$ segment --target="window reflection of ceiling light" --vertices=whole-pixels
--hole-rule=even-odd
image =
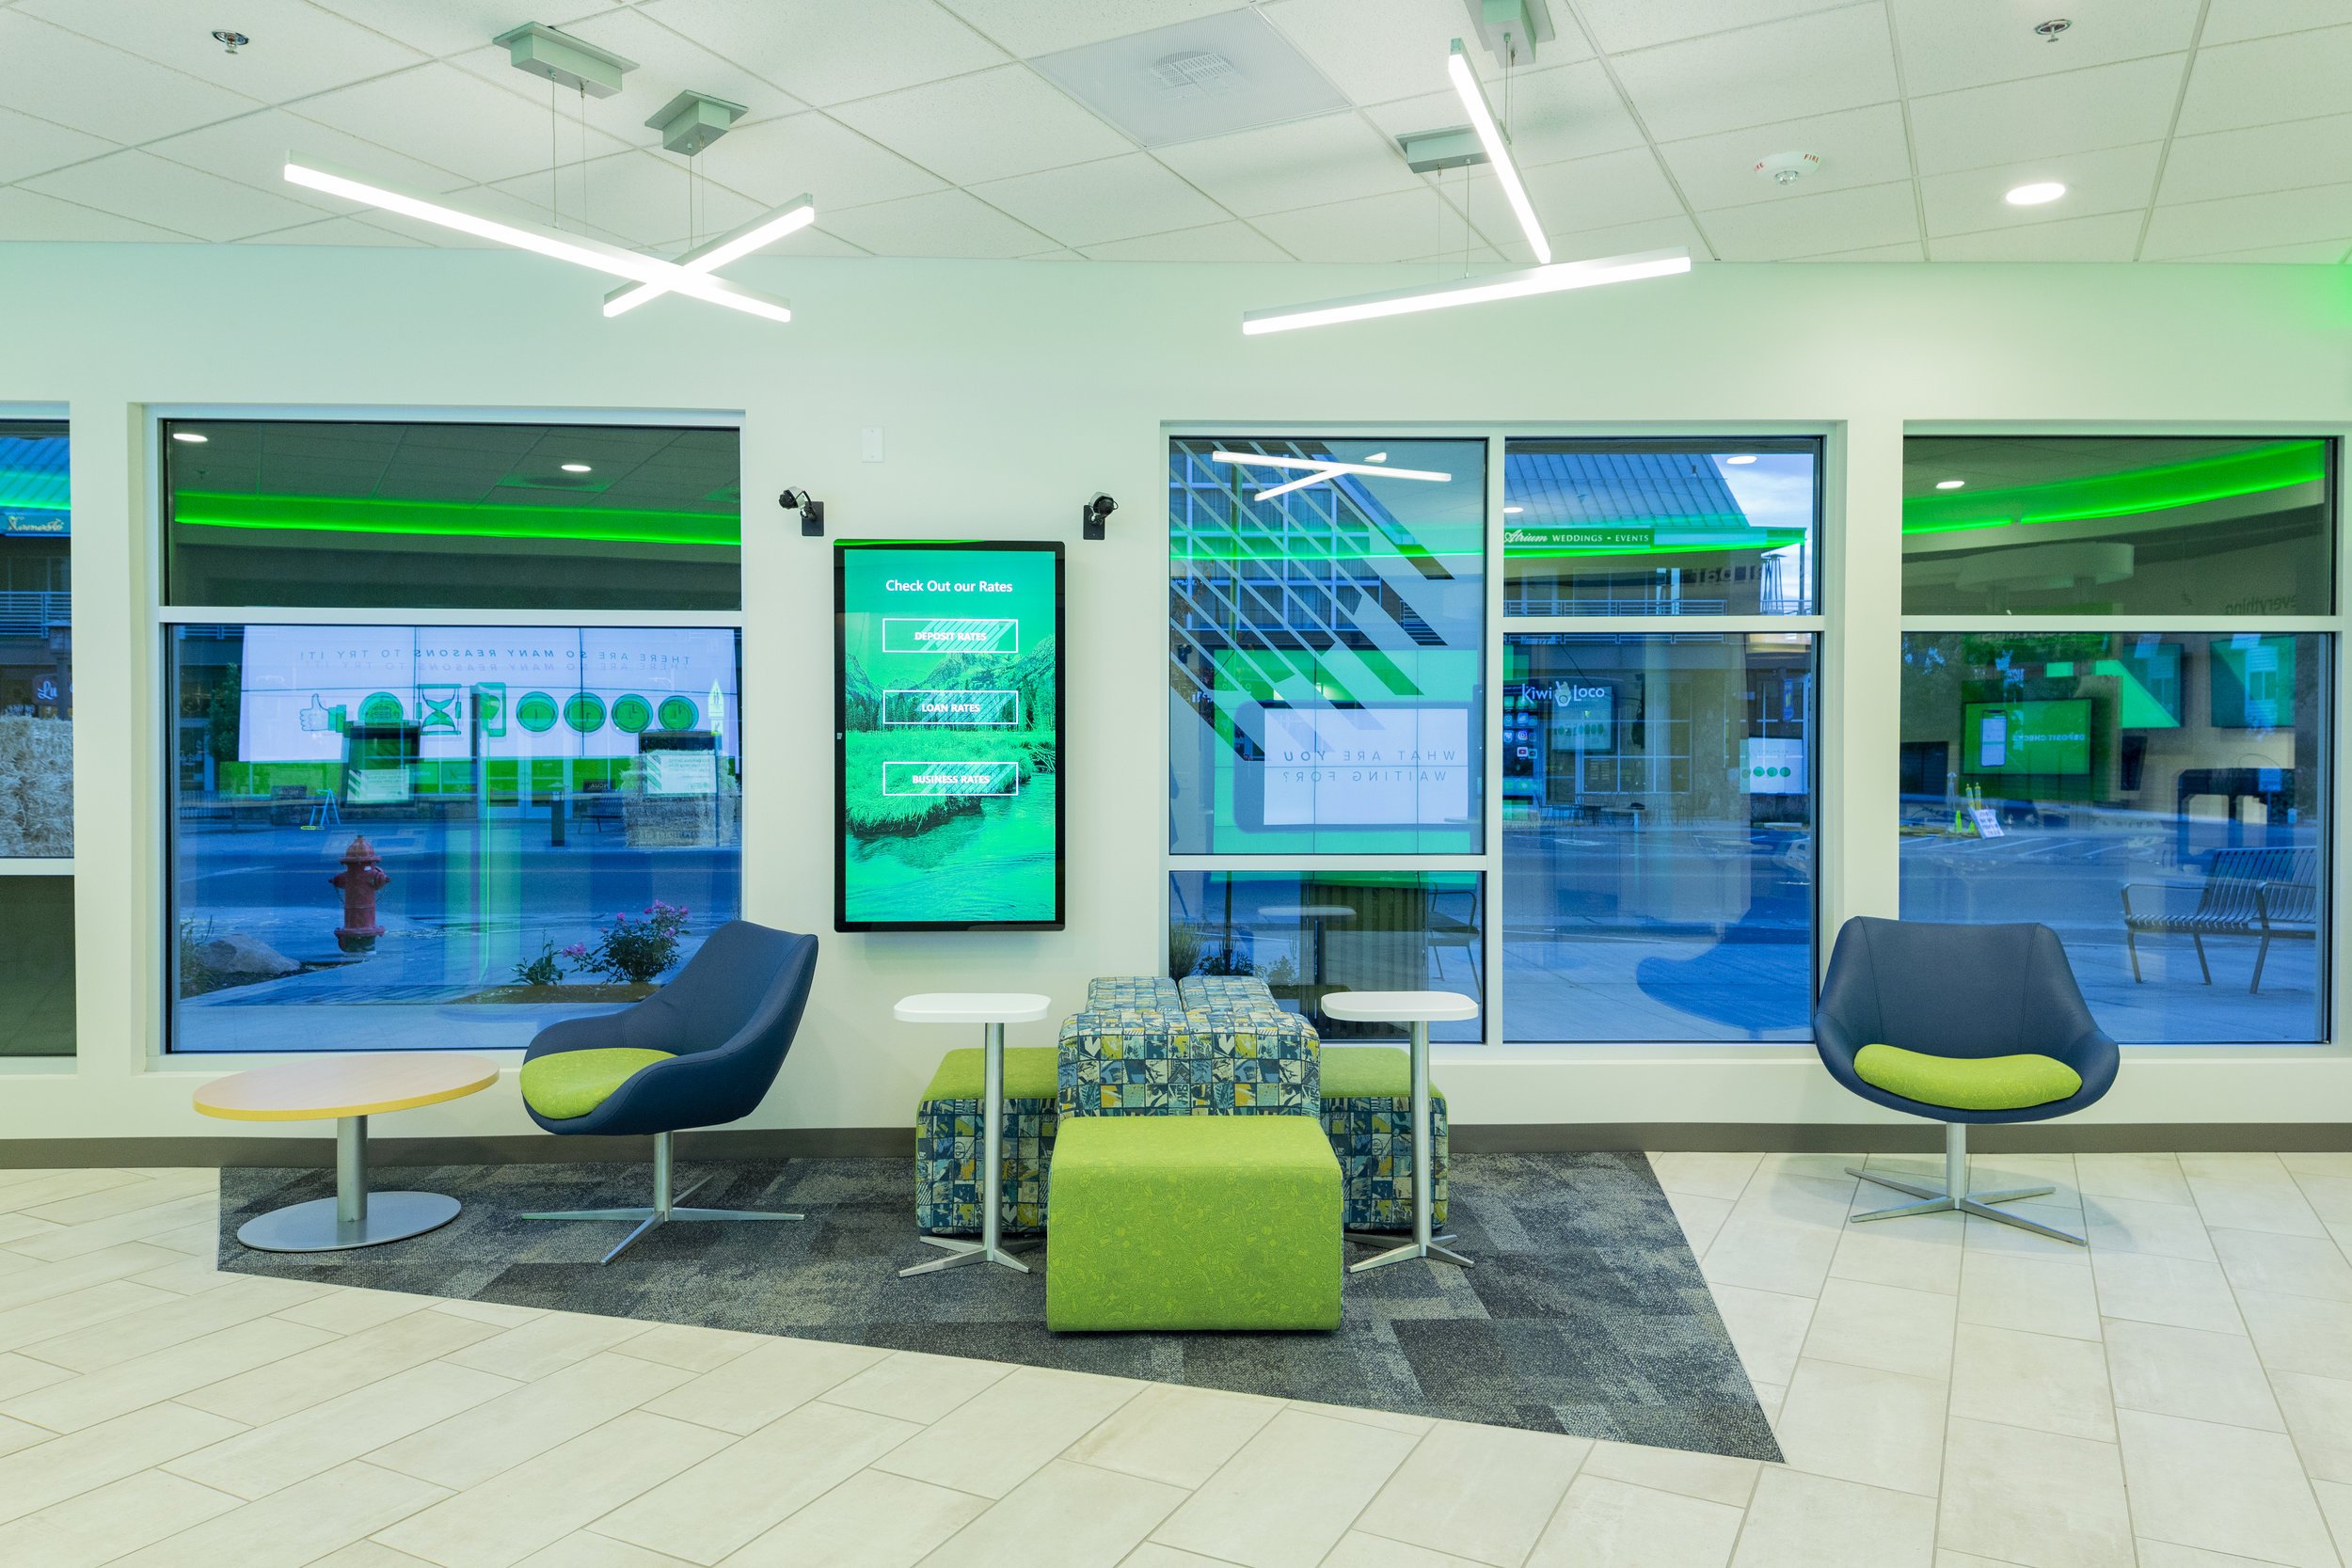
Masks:
[[[1505,505],[1502,510],[1505,515],[1522,515],[1526,509],[1521,505]]]
[[[2019,185],[2008,191],[2005,198],[2009,204],[2016,206],[2037,206],[2056,201],[2067,194],[2067,185],[2058,182],[2036,182]]]
[[[1377,464],[1386,462],[1389,454],[1384,451],[1368,454],[1363,460],[1368,463]]]
[[[173,432],[172,438],[177,441],[191,444],[205,444],[208,440],[208,436],[193,432]]]
[[[1677,247],[1593,260],[1558,263],[1370,295],[1245,312],[1242,329],[1245,335],[1261,335],[1306,327],[1373,319],[1689,272],[1692,263],[1687,249]]]
[[[1261,501],[1329,480],[1343,473],[1366,474],[1390,479],[1441,483],[1451,482],[1452,475],[1440,472],[1387,467],[1327,458],[1301,458],[1279,455],[1228,451],[1221,450],[1211,452],[1211,461],[1240,466],[1263,466],[1291,470],[1307,470],[1301,477],[1258,491],[1256,499]]]
[[[564,463],[559,466],[563,471],[569,473],[588,473],[593,471],[591,466],[583,463]]]
[[[1727,464],[1737,466],[1752,465],[1757,461],[1756,455],[1752,454],[1730,455],[1724,459]]]
[[[1963,487],[1966,482],[1963,479],[1954,478],[1938,481],[1935,486],[1938,490],[1953,490]]]

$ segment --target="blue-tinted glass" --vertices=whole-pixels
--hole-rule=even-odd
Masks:
[[[186,1052],[519,1047],[553,1020],[607,1010],[647,993],[740,906],[739,633],[701,628],[206,626],[173,627],[169,645],[176,732],[170,866],[175,932],[172,1047]]]
[[[1178,872],[1171,875],[1170,973],[1179,979],[1191,974],[1254,974],[1264,980],[1286,1009],[1305,1015],[1326,1038],[1403,1038],[1401,1026],[1332,1020],[1320,1010],[1323,997],[1343,990],[1450,990],[1484,1001],[1482,877],[1477,872],[1360,872],[1303,870],[1288,872]],[[1432,1039],[1473,1042],[1484,1038],[1480,1021],[1433,1023]]]
[[[1811,562],[1820,504],[1820,443],[1782,438],[1741,442],[1611,439],[1520,439],[1505,445],[1504,611],[1512,615],[1580,615],[1810,613],[1815,607]]]
[[[74,884],[68,875],[0,875],[0,1056],[72,1056],[75,1053]]]
[[[1172,847],[1180,853],[1479,852],[1483,847],[1484,442],[1183,438],[1170,443],[1170,798]]]
[[[1608,637],[1523,633],[1507,638],[1504,691],[1504,1039],[1517,1042],[1807,1039],[1814,988],[1813,646],[1809,636],[1779,634]]]
[[[0,422],[0,858],[65,857],[73,854],[72,822],[70,441],[63,424]]]
[[[2123,1043],[2310,1042],[2324,1038],[2325,848],[2331,640],[2321,635],[2089,633],[2026,635],[1976,632],[1905,636],[1901,722],[1901,915],[1946,922],[2040,921],[2058,930],[2095,1018]]]

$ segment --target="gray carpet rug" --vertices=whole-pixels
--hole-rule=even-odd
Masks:
[[[1414,1261],[1347,1277],[1343,1326],[1333,1334],[1051,1334],[1042,1325],[1042,1279],[978,1266],[900,1280],[898,1268],[940,1256],[914,1239],[909,1163],[896,1159],[807,1159],[771,1163],[680,1161],[680,1183],[709,1174],[693,1203],[805,1212],[806,1224],[674,1225],[657,1228],[609,1267],[596,1261],[626,1231],[620,1224],[522,1222],[520,1212],[643,1204],[650,1181],[647,1166],[589,1164],[388,1167],[374,1173],[378,1188],[438,1191],[461,1197],[466,1209],[451,1226],[410,1241],[342,1254],[295,1255],[251,1252],[233,1238],[244,1220],[279,1205],[331,1195],[331,1174],[321,1170],[232,1169],[222,1172],[221,1267],[251,1274],[960,1355],[1777,1461],[1776,1443],[1664,1195],[1639,1153],[1457,1154],[1452,1168],[1452,1228],[1475,1268]],[[1033,1268],[1051,1267],[1047,1249],[1025,1254]]]

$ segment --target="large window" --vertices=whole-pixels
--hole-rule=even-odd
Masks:
[[[2332,443],[2316,439],[2137,437],[1912,436],[1905,443],[1903,517],[1904,610],[1913,614],[2325,615],[2333,610]]]
[[[739,636],[734,628],[254,625],[175,625],[167,642],[176,743],[171,799],[174,1047],[194,1052],[520,1047],[550,1021],[610,1009],[646,993],[740,905]]]
[[[1510,1041],[1807,1039],[1813,991],[1812,638],[1797,633],[1592,635],[1509,633],[1503,680],[1503,1038]]]
[[[1180,438],[1171,442],[1169,469],[1171,847],[1177,854],[1472,853],[1484,848],[1485,442]]]
[[[733,429],[525,424],[179,420],[167,423],[165,553],[167,601],[179,606],[730,611],[740,608],[739,436]]]
[[[2331,640],[2322,635],[2085,631],[1911,633],[1903,639],[1901,911],[1904,918],[1968,922],[2039,921],[2058,929],[2096,1018],[2125,1043],[2306,1042],[2325,1038],[2326,818]]]

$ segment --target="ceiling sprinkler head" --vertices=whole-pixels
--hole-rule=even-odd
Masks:
[[[1819,168],[1820,160],[1817,154],[1804,151],[1784,151],[1767,155],[1754,166],[1754,172],[1770,179],[1777,185],[1788,185]]]
[[[2043,21],[2034,25],[2033,32],[2046,42],[2054,42],[2073,26],[2071,19],[2060,17]]]
[[[238,54],[240,48],[251,42],[249,38],[243,33],[232,29],[213,29],[210,36],[225,47],[225,52],[230,55]]]

